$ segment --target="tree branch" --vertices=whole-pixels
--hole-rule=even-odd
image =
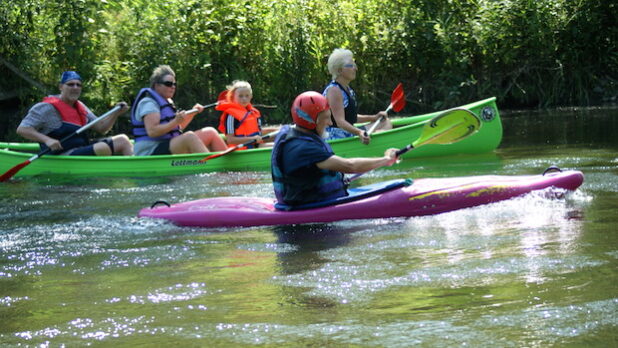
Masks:
[[[36,81],[31,78],[25,73],[4,59],[4,58],[0,57],[0,63],[4,64],[7,68],[20,77],[32,85],[40,90],[45,93],[49,93],[49,88],[39,82]]]

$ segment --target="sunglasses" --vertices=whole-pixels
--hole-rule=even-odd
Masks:
[[[176,82],[168,81],[161,81],[163,82],[159,82],[159,83],[168,87],[176,87],[177,85],[177,83]]]
[[[71,87],[82,87],[82,84],[80,83],[67,83],[64,85]]]
[[[342,66],[345,68],[355,68],[358,66],[354,63],[349,63],[351,64],[346,64]]]

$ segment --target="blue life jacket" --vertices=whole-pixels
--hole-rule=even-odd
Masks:
[[[167,133],[161,136],[153,138],[148,136],[143,120],[139,122],[136,117],[137,106],[144,97],[149,96],[153,98],[158,104],[160,108],[160,124],[168,123],[175,118],[176,110],[173,104],[158,94],[157,92],[150,88],[142,88],[138,94],[131,108],[131,120],[133,127],[133,134],[135,137],[135,141],[141,141],[145,140],[156,141],[161,141],[170,139],[181,134],[180,128],[176,127]]]
[[[342,92],[343,96],[343,100],[345,120],[352,125],[358,122],[358,118],[357,105],[355,97],[355,93],[351,87],[350,87],[348,92],[341,84],[334,80],[326,86],[322,94],[326,97],[329,89],[334,87],[338,87]],[[333,126],[338,127],[334,119],[333,117]]]
[[[316,134],[308,134],[289,127],[284,125],[276,137],[271,159],[271,167],[273,183],[275,194],[278,201],[289,205],[297,205],[333,199],[338,197],[347,196],[347,191],[343,179],[343,173],[321,169],[314,165],[303,168],[295,173],[285,173],[285,163],[282,163],[282,154],[285,149],[286,144],[293,141],[300,141],[316,143],[323,147],[329,153],[334,154],[330,145]]]

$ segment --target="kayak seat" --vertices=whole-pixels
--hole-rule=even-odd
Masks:
[[[348,195],[329,200],[322,201],[293,206],[277,202],[274,207],[278,210],[284,211],[303,210],[336,205],[351,202],[376,195],[385,192],[402,187],[412,185],[412,179],[395,179],[387,181],[372,184],[355,188],[348,189]]]

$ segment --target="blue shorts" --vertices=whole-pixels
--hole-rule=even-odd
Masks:
[[[79,147],[69,150],[66,154],[66,155],[73,156],[91,156],[95,155],[94,148],[94,144],[102,142],[106,144],[110,147],[110,148],[113,155],[114,151],[113,140],[110,138],[106,138],[95,142],[95,143],[85,146]]]
[[[325,140],[328,140],[341,139],[355,136],[355,135],[347,131],[337,127],[332,127],[330,126],[325,129],[328,134]],[[357,127],[362,130],[366,130],[366,126],[360,126],[362,127]]]
[[[171,154],[170,147],[170,138],[159,143],[155,149],[151,154],[152,155],[167,155]]]

